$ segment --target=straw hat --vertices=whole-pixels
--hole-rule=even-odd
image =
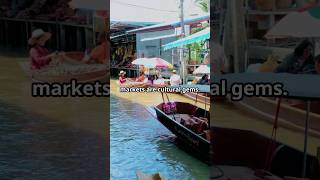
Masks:
[[[173,70],[172,73],[176,73],[176,70]]]
[[[41,29],[37,29],[32,32],[32,36],[28,41],[28,42],[30,45],[34,45],[39,39],[40,38],[44,38],[45,40],[46,41],[50,39],[51,37],[51,33],[47,32],[45,32]]]
[[[126,74],[126,72],[122,70],[121,70],[119,74],[119,75],[124,74]]]

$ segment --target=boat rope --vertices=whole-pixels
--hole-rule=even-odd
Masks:
[[[176,121],[177,121],[175,116],[175,112],[173,111],[171,111],[172,115],[173,115],[173,119]],[[171,103],[169,97],[167,93],[165,93],[165,94],[167,98],[167,102],[170,103]],[[162,95],[164,103],[165,103],[164,97],[163,96],[163,92]]]
[[[268,147],[266,160],[265,165],[266,170],[270,170],[271,168],[273,158],[274,154],[274,151],[276,147],[276,140],[278,124],[278,120],[281,102],[281,98],[278,98],[277,103],[277,107],[274,121],[272,133],[270,141]]]
[[[198,92],[196,93],[195,106],[196,106],[198,99]]]

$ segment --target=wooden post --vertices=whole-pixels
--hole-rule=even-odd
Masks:
[[[7,49],[9,42],[9,31],[8,27],[9,29],[8,20],[4,20],[5,22],[4,26],[5,25],[4,31],[5,33],[4,32],[5,36],[5,46]]]
[[[77,47],[75,48],[79,51],[80,50],[82,50],[82,39],[81,32],[79,27],[77,27],[76,30],[77,41],[76,44]]]
[[[65,50],[66,46],[65,31],[65,27],[64,26],[60,24],[59,28],[60,30],[60,46],[61,50]]]
[[[93,35],[92,31],[89,30],[91,29],[85,28],[85,34],[86,40],[85,38],[86,42],[86,48],[92,48],[93,46],[93,40],[92,33]]]
[[[246,58],[245,54],[246,48],[246,36],[243,7],[243,0],[239,0],[235,1],[232,0],[228,2],[231,7],[230,9],[231,11],[231,23],[232,29],[233,47],[234,67],[234,69],[236,73],[243,72],[245,71],[245,66]]]
[[[25,35],[26,39],[26,44],[28,50],[28,39],[30,38],[29,33],[29,26],[28,21],[25,21],[25,33],[26,37]]]

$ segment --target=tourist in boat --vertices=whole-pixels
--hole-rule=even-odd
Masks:
[[[156,80],[154,80],[153,84],[158,85],[165,85],[165,81],[163,77],[160,75],[159,75]]]
[[[181,78],[177,73],[176,75],[176,70],[174,70],[173,69],[172,74],[170,78],[170,85],[173,86],[178,86],[182,83]]]
[[[276,73],[291,73],[295,74],[302,73],[309,70],[308,69],[314,64],[313,58],[314,48],[313,44],[309,41],[308,40],[304,40],[295,48],[294,53],[288,55],[282,62],[275,70]]]
[[[209,78],[208,74],[204,74],[206,75],[203,75],[201,79],[197,82],[197,84],[202,85],[208,85],[209,83]]]
[[[57,52],[53,53],[50,54],[49,50],[45,47],[46,42],[51,38],[51,33],[47,32],[45,32],[41,29],[37,29],[32,32],[32,36],[28,41],[28,43],[31,47],[30,51],[31,65],[31,69],[36,70],[42,69],[43,68],[49,65],[52,60],[60,55],[61,54]]]
[[[146,78],[145,75],[146,74],[142,71],[141,73],[140,71],[140,75],[136,80],[136,82],[144,82]]]
[[[127,81],[125,76],[126,72],[122,71],[120,71],[119,76],[119,84],[122,85],[126,83]]]
[[[107,56],[108,58],[107,51],[107,43],[106,34],[104,33],[99,33],[98,38],[98,43],[99,45],[94,48],[89,55],[87,55],[83,58],[82,62],[87,63],[105,64],[107,64]]]

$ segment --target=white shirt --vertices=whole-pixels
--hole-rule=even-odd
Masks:
[[[165,84],[165,82],[163,78],[155,80],[154,81],[153,83],[156,84],[161,85]]]
[[[170,78],[170,85],[173,86],[177,86],[181,84],[181,79],[179,75],[175,74],[173,74]]]

